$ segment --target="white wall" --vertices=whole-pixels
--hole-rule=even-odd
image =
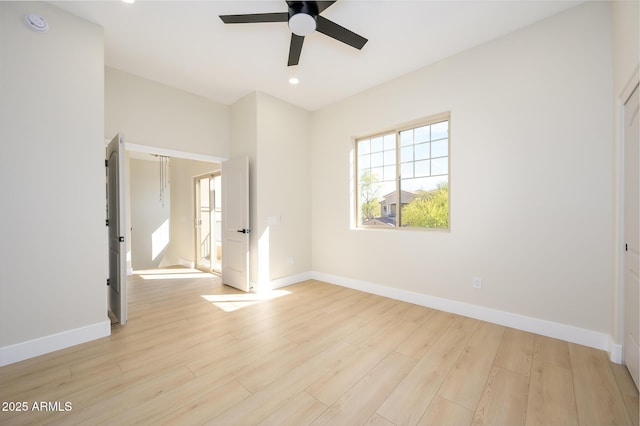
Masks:
[[[310,239],[311,231],[310,199],[310,113],[287,103],[262,93],[253,93],[237,101],[231,108],[232,156],[248,155],[250,166],[250,274],[250,280],[257,290],[294,283],[302,274],[309,272],[311,267],[311,250]]]
[[[103,33],[101,28],[47,4],[38,2],[0,2],[0,127],[2,131],[3,164],[0,170],[2,207],[0,213],[0,365],[109,334],[110,330],[107,315],[105,217],[104,84]],[[26,26],[24,16],[28,13],[39,13],[47,19],[50,29],[47,33],[36,33]]]
[[[257,238],[268,239],[268,263],[259,262],[261,270],[259,280],[275,280],[297,275],[311,270],[311,201],[310,166],[311,162],[310,149],[310,113],[297,107],[263,93],[258,93],[257,98],[258,103],[257,120],[258,137],[257,150],[258,155],[257,176],[258,181],[256,231]]]
[[[613,23],[613,57],[614,95],[618,97],[631,77],[637,70],[639,65],[640,45],[639,35],[640,31],[640,3],[637,1],[615,1],[611,3]]]
[[[229,157],[229,107],[201,97],[106,66],[105,71],[105,139],[111,139],[118,131],[125,136],[125,143],[129,143],[210,156]]]
[[[339,281],[352,280],[445,299],[603,333],[610,332],[612,287],[612,125],[611,14],[607,3],[588,3],[360,94],[312,114],[312,242],[313,270]],[[353,138],[446,111],[451,111],[451,232],[358,230],[349,228],[352,197],[350,162]],[[471,289],[472,276],[481,276],[485,286],[480,290]]]

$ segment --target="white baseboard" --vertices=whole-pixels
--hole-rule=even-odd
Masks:
[[[98,323],[54,334],[12,345],[0,348],[0,367],[72,346],[111,335],[111,325],[108,319],[103,322]]]
[[[267,283],[257,283],[253,285],[253,290],[257,293],[262,291],[266,291],[284,287],[299,283],[307,280],[312,279],[312,272],[306,272],[298,274],[289,276],[277,279],[271,280]]]
[[[608,352],[612,362],[621,363],[622,345],[616,345],[608,334],[564,324],[466,303],[409,291],[319,272],[310,272],[310,278],[329,283],[431,308],[501,325],[598,349]]]
[[[623,364],[623,345],[621,344],[615,343],[612,336],[609,336],[607,349],[611,361],[617,364]]]
[[[182,259],[179,259],[179,265],[190,269],[194,269],[195,267],[195,262],[184,259],[180,258]]]

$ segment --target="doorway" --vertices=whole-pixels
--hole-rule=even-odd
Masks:
[[[222,269],[222,250],[221,229],[222,211],[221,188],[221,176],[219,172],[196,176],[194,185],[195,213],[195,234],[196,268],[208,272],[212,272],[220,274]]]

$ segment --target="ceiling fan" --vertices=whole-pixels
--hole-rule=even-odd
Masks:
[[[288,12],[265,13],[253,14],[220,15],[221,20],[226,24],[278,22],[287,22],[292,33],[287,66],[298,65],[305,36],[317,31],[360,50],[367,43],[367,39],[319,15],[336,1],[285,1],[288,5]]]

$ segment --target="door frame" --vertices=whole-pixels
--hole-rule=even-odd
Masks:
[[[154,146],[137,144],[124,141],[123,146],[123,150],[122,154],[126,155],[128,151],[160,155],[175,158],[221,164],[222,162],[227,160],[227,157],[220,157],[183,151],[168,149]],[[130,207],[130,201],[125,196],[124,203],[124,208],[126,212]],[[126,234],[125,241],[130,241],[130,229],[125,229]],[[125,193],[128,193],[130,182],[124,181]],[[105,236],[107,255],[109,250],[108,243],[108,236]],[[106,150],[108,143],[112,140],[108,139],[104,140]],[[129,166],[127,161],[125,161],[125,172]],[[127,275],[130,275],[132,271],[127,267]],[[126,250],[130,250],[130,248],[127,244]],[[108,259],[106,259],[108,267]]]
[[[199,175],[193,177],[194,211],[194,236],[195,268],[220,275],[222,266],[216,269],[217,247],[215,237],[221,237],[214,231],[217,229],[215,223],[215,215],[217,206],[215,200],[215,192],[210,190],[210,208],[213,208],[213,211],[209,213],[209,220],[210,238],[209,242],[210,262],[209,268],[201,268],[198,263],[200,258],[200,244],[199,235],[200,225],[198,222],[200,215],[200,181],[205,178],[213,179],[221,177],[221,169],[216,170]]]
[[[625,206],[624,201],[625,187],[624,183],[625,177],[624,173],[625,135],[625,116],[624,107],[640,81],[640,68],[637,67],[617,99],[617,120],[615,124],[617,128],[616,153],[616,174],[615,178],[616,198],[615,204],[616,210],[615,220],[616,224],[614,244],[615,272],[616,270],[614,298],[615,311],[614,324],[609,344],[609,356],[611,361],[618,364],[623,364],[623,347],[625,335],[625,253],[624,247],[625,243]]]

